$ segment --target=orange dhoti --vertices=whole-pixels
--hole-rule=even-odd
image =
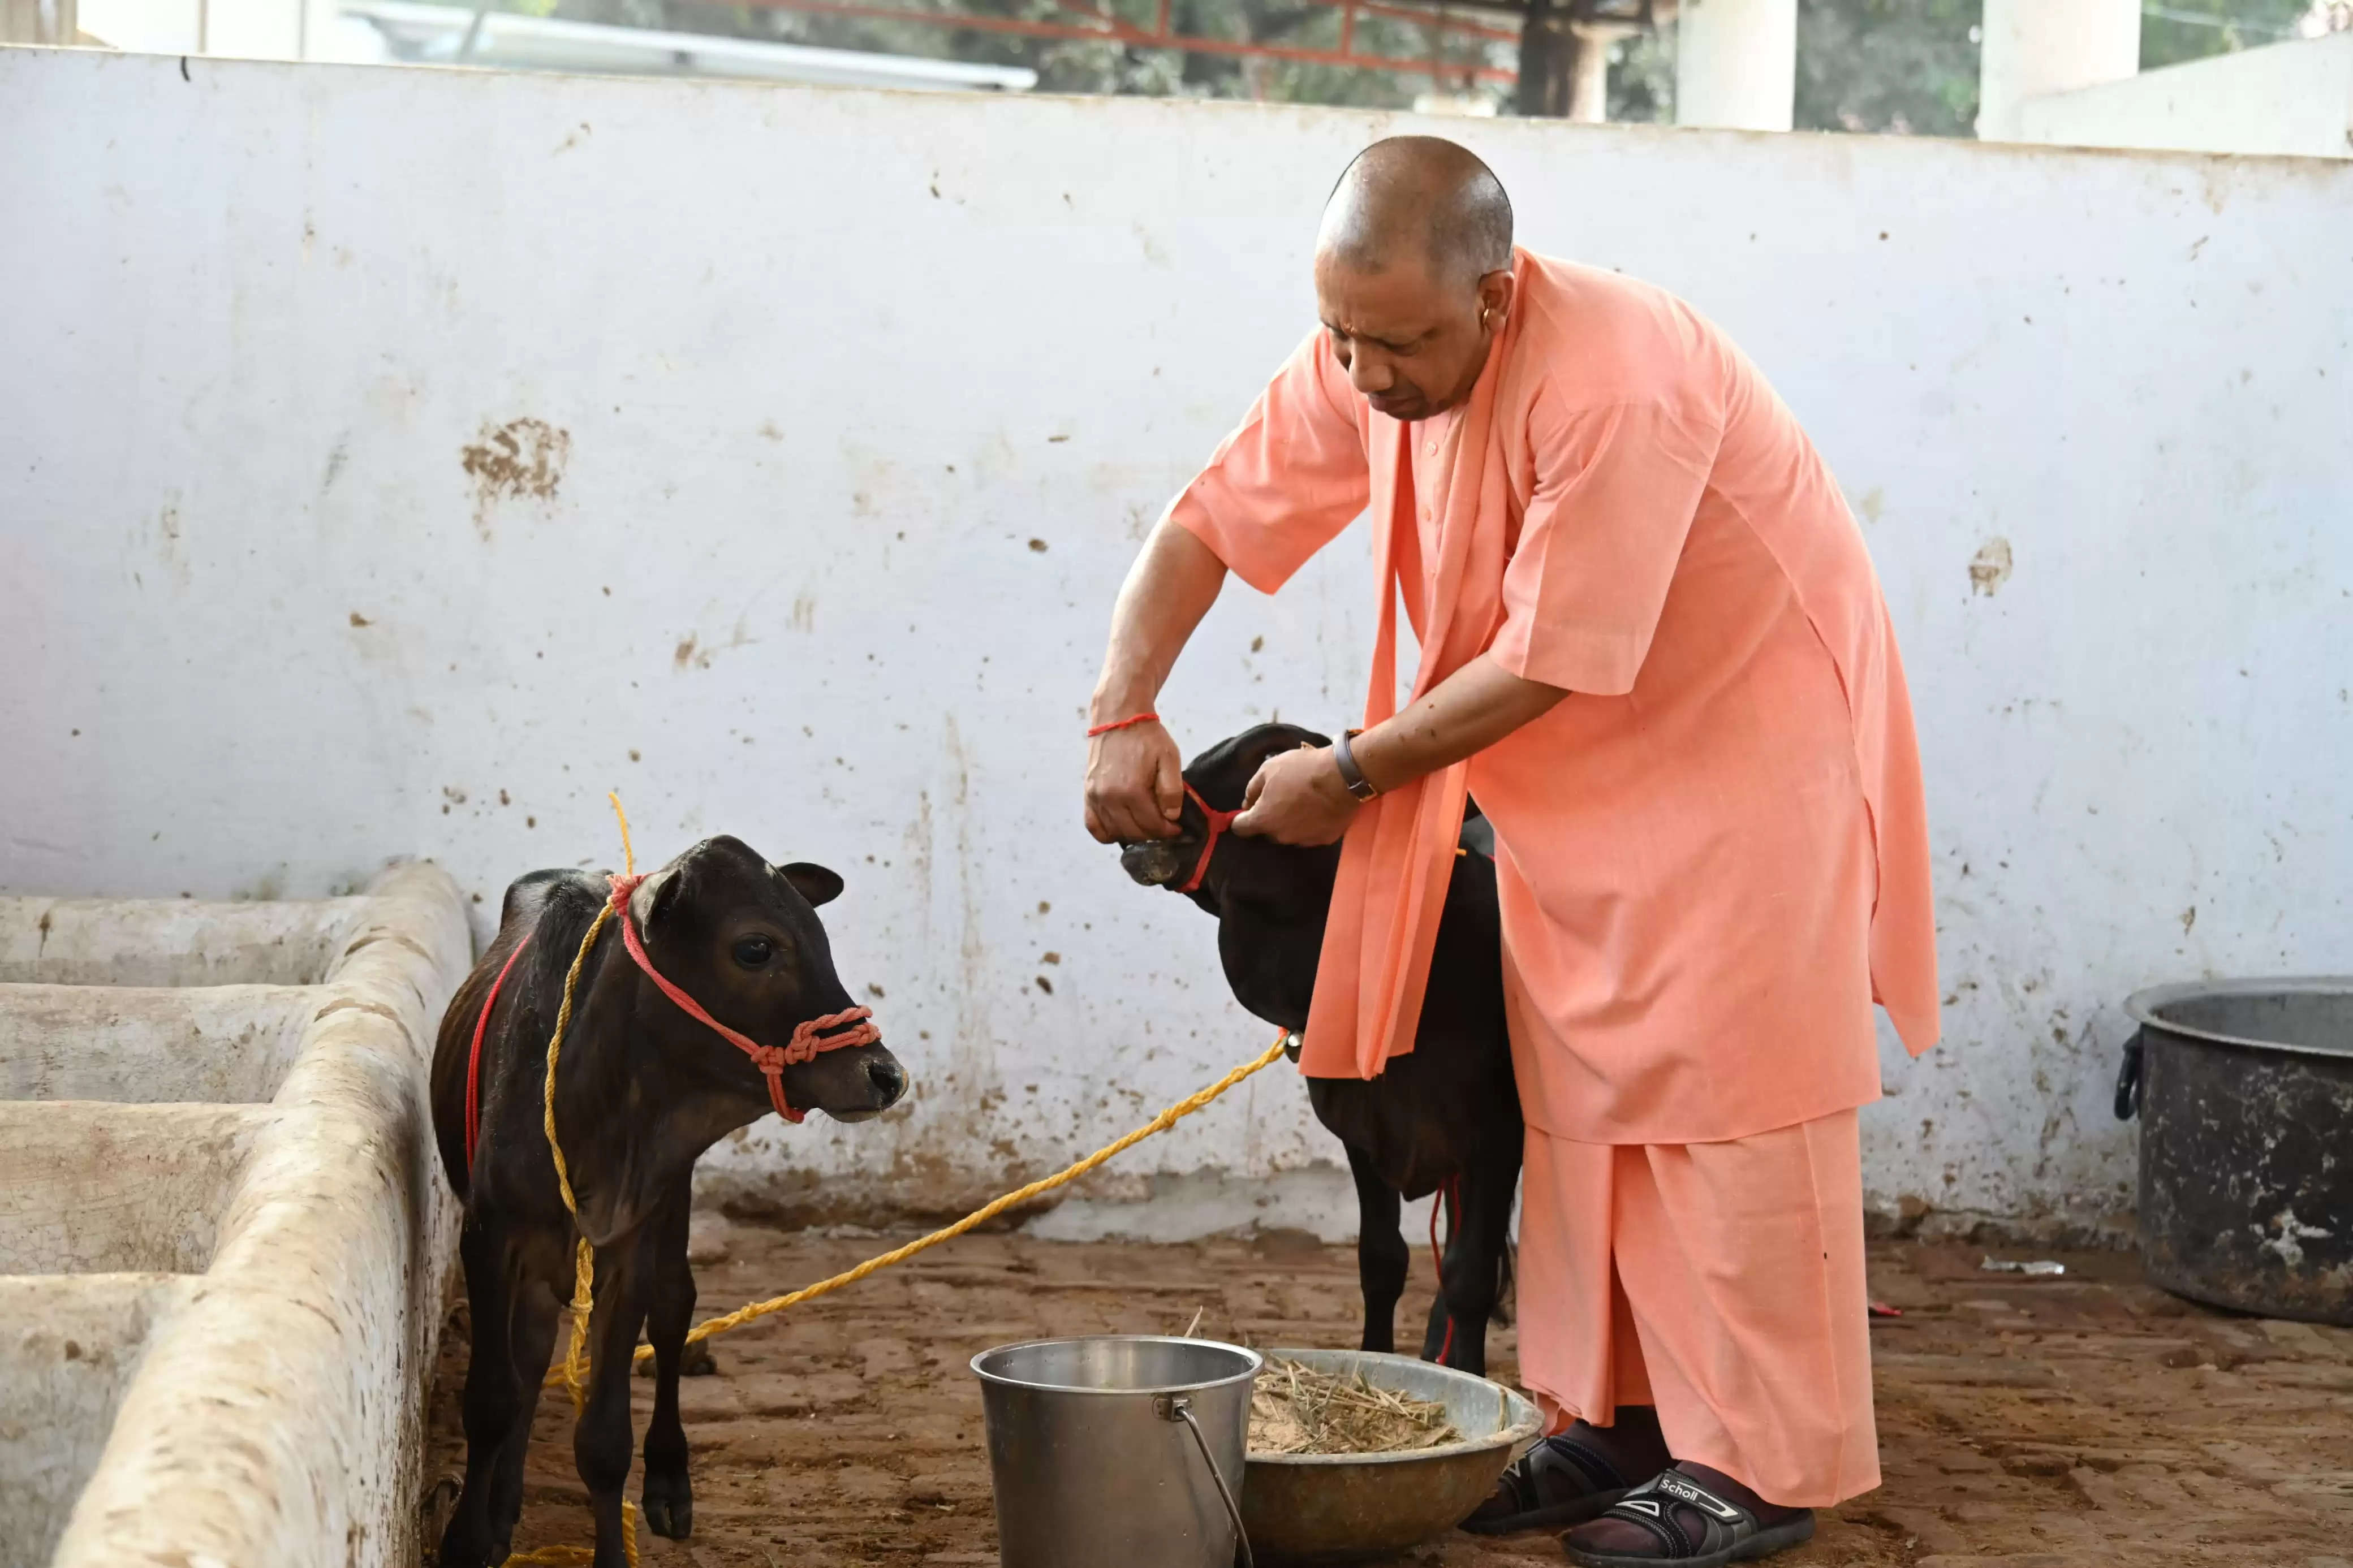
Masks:
[[[1527,1128],[1519,1255],[1521,1377],[1557,1431],[1576,1418],[1608,1426],[1618,1405],[1655,1405],[1669,1451],[1731,1476],[1775,1504],[1824,1508],[1879,1485],[1870,1365],[1857,1114],[1850,1110],[1771,1131],[1720,1142],[1638,1145],[1583,1143]]]

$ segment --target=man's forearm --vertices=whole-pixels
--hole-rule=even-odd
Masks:
[[[1390,789],[1458,762],[1492,744],[1546,712],[1569,694],[1565,690],[1512,675],[1483,654],[1461,668],[1409,709],[1356,738],[1351,749],[1364,776],[1377,789]]]
[[[1179,653],[1220,592],[1227,569],[1216,554],[1189,531],[1166,518],[1156,527],[1126,579],[1116,602],[1104,664],[1090,709],[1090,723],[1111,723],[1152,707]]]

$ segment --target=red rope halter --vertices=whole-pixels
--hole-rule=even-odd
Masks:
[[[1208,821],[1208,833],[1199,857],[1188,879],[1174,890],[1188,894],[1198,889],[1209,866],[1219,839],[1240,814],[1240,810],[1219,811],[1211,807],[1190,784],[1184,784],[1186,794],[1203,813]]]
[[[781,1074],[786,1066],[807,1062],[822,1052],[874,1043],[881,1038],[880,1027],[871,1022],[871,1009],[858,1006],[798,1023],[785,1047],[765,1046],[723,1024],[654,967],[640,942],[628,903],[644,876],[612,876],[610,902],[618,918],[628,954],[661,992],[682,1011],[743,1051],[765,1078],[772,1105],[781,1118],[791,1123],[801,1123],[807,1113],[792,1107],[782,1089]],[[850,1025],[840,1035],[827,1032]]]

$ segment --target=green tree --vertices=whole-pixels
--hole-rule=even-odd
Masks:
[[[1799,128],[1971,136],[1977,108],[1981,0],[1800,0],[1795,123]],[[2295,37],[2297,21],[2312,9],[2311,0],[2151,0],[2143,6],[2140,64],[2144,70]]]
[[[1979,0],[1804,0],[1799,10],[1794,122],[1798,129],[1971,136],[1978,100]]]
[[[1607,115],[1612,121],[1640,123],[1672,123],[1674,119],[1675,29],[1670,25],[1632,36],[1612,45]]]
[[[2296,23],[2314,8],[2308,0],[2177,0],[2170,4],[2144,5],[2140,60],[2143,70],[2282,41],[2297,36]]]

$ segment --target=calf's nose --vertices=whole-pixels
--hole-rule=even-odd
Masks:
[[[896,1062],[877,1060],[867,1064],[866,1072],[878,1096],[881,1108],[886,1109],[895,1103],[904,1091],[907,1082],[907,1074]]]

